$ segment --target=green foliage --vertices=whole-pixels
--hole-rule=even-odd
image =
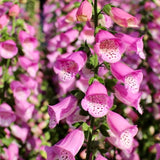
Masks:
[[[107,14],[108,15],[110,15],[111,5],[110,4],[106,4],[103,8],[103,12]]]

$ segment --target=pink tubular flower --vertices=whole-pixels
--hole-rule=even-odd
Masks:
[[[9,105],[6,103],[2,103],[0,106],[0,126],[5,127],[11,126],[9,125],[16,120],[16,116]]]
[[[12,40],[7,40],[5,41],[0,43],[0,56],[6,59],[9,59],[13,57],[17,54],[18,50],[18,49],[15,42]]]
[[[124,150],[128,152],[131,152],[133,148],[133,142],[134,138],[133,137],[137,134],[138,130],[137,126],[129,124],[129,122],[120,115],[114,112],[110,111],[109,112],[107,116],[107,123],[110,129],[109,131],[110,137],[107,137],[107,140],[112,144],[118,148],[122,150]]]
[[[79,130],[80,129],[76,129],[72,131],[65,137],[65,138],[61,140],[53,146],[51,147],[46,146],[45,149],[47,153],[47,160],[59,159],[64,160],[75,160],[75,156],[78,152],[83,144],[84,140],[84,135],[83,131]]]
[[[112,107],[113,103],[112,99],[108,95],[107,90],[104,85],[103,85],[99,82],[98,81],[94,81],[89,87],[87,90],[85,97],[82,99],[81,104],[83,109],[89,112],[89,114],[96,118],[105,116],[108,112],[111,107]]]
[[[92,5],[86,0],[82,2],[78,9],[76,16],[78,21],[84,22],[89,21],[90,21],[90,20],[92,17]]]
[[[122,27],[138,27],[138,22],[137,18],[131,15],[119,8],[113,7],[112,7],[110,12],[110,16],[114,22]]]
[[[120,60],[123,53],[125,49],[124,44],[123,46],[122,41],[118,38],[117,38],[109,32],[107,31],[101,30],[97,33],[96,38],[96,43],[94,47],[95,52],[99,55],[102,59],[103,60],[110,63],[114,63],[119,61]]]
[[[87,56],[85,52],[81,51],[79,51],[72,53],[72,54],[65,58],[58,58],[54,65],[54,69],[55,73],[57,73],[58,74],[60,79],[63,81],[65,81],[73,79],[74,77],[82,68],[84,66],[87,59]]]
[[[13,17],[17,17],[19,15],[20,9],[18,5],[16,4],[14,4],[9,10],[9,16]]]
[[[133,37],[129,35],[123,33],[120,33],[116,34],[116,37],[120,38],[123,42],[126,47],[127,51],[135,51],[137,55],[139,55],[140,58],[145,59],[145,55],[143,51],[143,36],[136,38],[138,37]]]
[[[125,86],[125,88],[132,92],[133,93],[137,93],[139,90],[139,88],[143,78],[143,74],[141,70],[134,70],[129,67],[125,64],[121,62],[119,62],[111,64],[111,71],[114,77],[121,82],[123,82]]]
[[[52,128],[54,128],[59,122],[61,120],[67,117],[71,114],[73,113],[77,106],[77,99],[73,96],[71,95],[67,97],[62,100],[57,104],[51,106],[50,104],[48,107],[48,113],[50,117],[49,127]]]
[[[143,113],[142,109],[141,108],[139,102],[140,104],[140,100],[141,98],[142,92],[134,93],[131,92],[126,89],[125,86],[118,84],[116,84],[114,88],[115,92],[115,96],[122,102],[127,105],[132,106],[141,114]]]
[[[12,134],[16,137],[20,139],[24,144],[26,140],[27,139],[28,133],[29,132],[28,128],[24,127],[21,127],[17,125],[12,125],[11,128]]]
[[[0,16],[0,29],[2,29],[8,24],[9,20],[9,19],[6,15],[5,13],[4,15]]]
[[[29,96],[31,92],[30,89],[29,89],[22,84],[21,82],[17,81],[12,81],[10,84],[10,86],[13,92],[13,96],[18,100],[21,101],[25,101]]]

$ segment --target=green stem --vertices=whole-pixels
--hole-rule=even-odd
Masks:
[[[12,20],[12,29],[11,34],[12,36],[15,32],[16,20],[15,15]]]
[[[89,160],[91,152],[91,144],[93,131],[94,123],[94,117],[90,116],[91,118],[91,123],[90,127],[88,131],[88,138],[87,149],[87,153],[86,160]]]
[[[95,30],[98,25],[98,19],[97,6],[97,0],[94,0],[94,18]]]

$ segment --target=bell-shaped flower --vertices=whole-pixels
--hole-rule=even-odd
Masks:
[[[129,67],[125,64],[121,62],[116,62],[118,63],[114,63],[110,65],[110,68],[113,75],[116,79],[120,82],[124,83],[126,89],[127,89],[133,93],[137,93],[139,90],[139,88],[143,78],[143,74],[141,70],[133,70],[133,69]]]
[[[19,139],[20,139],[24,144],[26,140],[29,132],[29,129],[25,127],[21,127],[17,125],[12,125],[11,127],[11,131],[13,135]]]
[[[18,49],[15,42],[12,40],[7,40],[5,41],[0,43],[0,56],[6,59],[9,59],[13,57],[18,53]]]
[[[72,123],[73,124],[77,122],[85,122],[88,118],[89,120],[89,116],[84,116],[80,114],[80,109],[77,105],[77,107],[73,113],[66,118],[66,121],[69,126],[72,127]]]
[[[71,95],[67,97],[62,100],[58,103],[54,105],[51,106],[50,104],[48,107],[48,113],[50,117],[49,127],[52,128],[54,128],[59,122],[61,120],[65,118],[66,118],[73,113],[77,106],[77,99],[73,96]]]
[[[122,55],[125,50],[125,47],[120,39],[116,37],[109,32],[107,31],[101,30],[96,34],[95,41],[96,39],[96,44],[94,45],[94,49],[95,51],[101,59],[109,63],[113,63],[118,62],[121,58]]]
[[[120,115],[119,114],[112,111],[108,111],[110,112],[107,115],[107,123],[110,129],[109,131],[110,137],[107,137],[107,140],[116,147],[122,150],[124,150],[128,152],[131,152],[133,148],[133,144],[134,136],[137,134],[138,130],[137,126],[136,125],[132,125],[125,119]]]
[[[94,36],[94,29],[93,28],[89,28],[86,24],[80,34],[79,39],[85,42],[85,41],[90,44],[93,44],[95,39]]]
[[[94,81],[88,88],[85,97],[82,99],[81,104],[83,109],[89,112],[90,115],[97,118],[100,117],[102,117],[106,115],[111,107],[112,107],[113,103],[113,102],[112,98],[108,96],[107,90],[104,85],[97,81]]]
[[[75,8],[67,14],[66,17],[65,21],[68,23],[71,23],[76,22],[76,15],[78,8]]]
[[[139,37],[137,38],[138,37],[133,37],[133,36],[122,33],[118,33],[117,35],[116,33],[116,37],[120,38],[123,42],[126,47],[127,51],[135,51],[137,55],[139,55],[140,58],[145,59],[145,55],[143,51],[143,38],[144,36]]]
[[[125,88],[125,86],[118,84],[117,83],[114,87],[115,93],[116,98],[118,99],[123,103],[129,106],[135,107],[134,108],[141,114],[143,113],[142,108],[141,108],[139,103],[140,103],[142,92],[134,93],[131,92]]]
[[[81,51],[79,51],[72,53],[72,54],[65,58],[58,58],[54,65],[54,69],[55,73],[57,73],[60,79],[60,80],[65,81],[73,79],[75,76],[82,68],[85,64],[87,59],[87,56],[85,52]]]
[[[8,24],[9,20],[8,16],[5,14],[4,14],[0,16],[0,29],[2,29]]]
[[[84,22],[89,21],[91,20],[92,16],[92,5],[86,0],[82,2],[78,9],[76,16],[78,21]]]
[[[51,160],[55,159],[54,160],[58,159],[63,160],[75,160],[75,156],[78,152],[82,146],[84,141],[84,135],[83,131],[79,130],[80,129],[76,129],[72,131],[65,137],[65,138],[61,140],[53,146],[50,147],[46,146],[45,149],[47,153],[47,160]]]
[[[10,126],[10,124],[16,120],[16,116],[14,112],[12,110],[10,106],[6,103],[2,103],[0,106],[0,126],[2,127],[6,127]]]
[[[14,4],[9,10],[9,16],[13,17],[17,17],[19,15],[20,9],[18,5],[16,4]]]
[[[12,89],[14,98],[20,101],[25,101],[29,96],[31,92],[30,89],[29,89],[25,86],[19,81],[14,80],[14,82],[13,80],[10,84],[10,88]]]
[[[110,11],[110,16],[115,23],[122,27],[138,27],[138,22],[137,18],[129,14],[123,10],[119,8],[113,7],[112,7]]]

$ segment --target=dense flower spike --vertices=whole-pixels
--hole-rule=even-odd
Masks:
[[[118,63],[113,63],[110,68],[112,73],[115,78],[121,82],[123,82],[125,86],[125,88],[132,92],[133,93],[137,93],[139,90],[139,88],[143,78],[143,74],[141,70],[133,70],[133,69],[129,67],[125,64],[121,62],[116,62]]]
[[[101,30],[96,34],[95,41],[96,39],[96,43],[94,47],[95,51],[102,59],[103,60],[107,62],[112,63],[118,62],[121,58],[122,55],[125,50],[125,48],[122,42],[119,38],[117,38],[109,32],[107,31]]]
[[[113,7],[112,7],[110,11],[110,15],[113,21],[119,25],[123,27],[138,27],[138,22],[137,18],[131,15],[119,8]]]
[[[14,112],[12,110],[10,106],[6,103],[2,103],[0,106],[0,126],[5,127],[11,126],[9,125],[16,120],[16,116]]]
[[[116,84],[114,88],[115,92],[115,96],[122,102],[127,105],[132,106],[141,114],[143,113],[142,108],[141,110],[140,103],[139,105],[141,99],[142,93],[143,92],[133,93],[126,89],[123,85],[117,84]]]
[[[49,126],[50,128],[54,128],[59,122],[61,120],[65,118],[66,118],[73,113],[77,106],[77,100],[74,96],[70,95],[72,96],[69,96],[60,101],[58,104],[50,106],[52,105],[49,105],[48,108],[48,113],[50,117],[50,121]]]
[[[120,115],[119,114],[112,111],[109,111],[108,115],[107,116],[107,124],[108,124],[110,129],[109,134],[110,132],[110,137],[107,137],[107,140],[118,148],[122,149],[123,150],[127,150],[125,151],[130,152],[132,151],[133,143],[133,137],[137,134],[138,130],[137,126],[129,124],[129,122]]]
[[[78,21],[84,22],[89,21],[91,20],[92,16],[92,5],[86,0],[82,2],[78,9],[76,16]]]
[[[18,49],[15,42],[12,40],[7,40],[5,41],[0,43],[0,56],[6,59],[9,59],[13,57],[17,54],[18,50]]]
[[[80,129],[76,129],[72,131],[65,137],[65,138],[61,140],[53,146],[51,147],[46,146],[45,149],[47,153],[47,160],[59,159],[62,160],[75,160],[74,156],[76,155],[82,146],[82,145],[84,141],[84,135],[83,131],[78,130]]]
[[[54,65],[54,70],[58,75],[60,79],[60,80],[65,81],[73,79],[75,76],[82,68],[85,64],[87,59],[87,56],[85,52],[81,51],[79,51],[72,53],[72,54],[65,58],[58,58]]]
[[[104,85],[97,81],[94,81],[88,88],[85,97],[82,99],[81,104],[83,109],[89,112],[89,114],[96,118],[105,116],[108,112],[111,107],[112,107],[113,103],[113,102],[112,98],[108,96],[107,90]]]

